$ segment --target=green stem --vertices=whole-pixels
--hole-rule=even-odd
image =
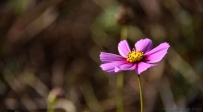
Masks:
[[[123,73],[119,73],[117,77],[117,87],[118,91],[117,96],[117,112],[123,112],[123,79],[124,81]],[[127,39],[128,31],[127,26],[123,25],[122,27],[121,25],[121,40]]]
[[[121,26],[121,40],[123,40],[127,39],[128,33],[128,29],[126,25],[122,25],[124,26]]]
[[[57,99],[53,94],[49,94],[47,100],[48,105],[47,103],[48,108],[47,106],[47,112],[54,112],[55,107],[54,109],[54,107],[57,102]]]
[[[123,112],[123,73],[119,73],[117,77],[117,87],[118,91],[117,102],[117,112]]]
[[[50,102],[48,102],[48,105],[47,112],[54,112],[54,104]]]
[[[144,112],[143,97],[143,92],[142,88],[140,75],[138,75],[138,80],[140,93],[140,102],[141,108],[141,112]]]

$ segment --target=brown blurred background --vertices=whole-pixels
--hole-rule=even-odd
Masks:
[[[116,81],[116,75],[111,75],[101,70],[99,55],[101,51],[110,52],[118,54],[117,46],[120,40],[120,31],[122,25],[127,25],[128,29],[128,37],[127,39],[132,48],[136,41],[142,38],[148,38],[152,39],[154,43],[154,47],[163,42],[168,42],[171,46],[166,57],[160,62],[158,67],[151,68],[141,74],[144,91],[145,112],[165,112],[167,108],[171,109],[175,108],[196,109],[187,111],[198,112],[203,111],[203,27],[203,1],[199,0],[101,0],[1,0],[0,3],[0,111],[23,111],[44,112],[47,108],[49,98],[56,98],[55,108],[60,112],[116,112],[116,96],[117,92]],[[125,112],[137,112],[140,108],[137,76],[134,71],[126,71],[124,77],[124,108]]]

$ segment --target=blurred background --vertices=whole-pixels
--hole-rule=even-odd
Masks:
[[[185,110],[180,112],[198,112],[203,111],[203,11],[203,1],[199,0],[1,0],[0,3],[0,111],[24,111],[43,112],[47,111],[48,101],[52,103],[56,110],[62,112],[116,112],[116,98],[117,92],[116,81],[117,75],[111,75],[101,70],[99,55],[101,51],[114,53],[118,54],[117,46],[120,40],[120,32],[122,26],[127,26],[128,30],[128,42],[132,48],[135,42],[142,38],[149,38],[153,40],[154,47],[163,42],[168,42],[171,46],[165,58],[160,62],[158,67],[151,68],[141,74],[144,93],[145,112],[161,112],[168,111],[165,109],[182,108],[188,109],[197,108],[194,110]],[[124,108],[125,112],[135,112],[140,111],[139,92],[137,77],[134,71],[124,72]]]

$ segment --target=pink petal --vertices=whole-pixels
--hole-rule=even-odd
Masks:
[[[136,51],[141,51],[145,53],[146,52],[150,51],[152,49],[153,45],[152,41],[150,39],[146,38],[147,39],[142,39],[136,42],[135,47]]]
[[[121,56],[125,57],[126,58],[127,58],[127,54],[132,51],[130,49],[128,43],[126,40],[124,40],[122,41],[118,44],[118,50]]]
[[[105,71],[113,74],[113,73],[117,73],[115,72],[115,68],[120,66],[126,63],[127,62],[121,61],[116,61],[112,62],[103,64],[102,63],[100,67],[103,68],[101,69]]]
[[[168,43],[163,43],[161,44],[155,48],[150,51],[144,54],[147,56],[146,61],[146,62],[150,63],[154,63],[158,62],[164,57],[167,52],[167,51],[170,46]]]
[[[136,64],[130,63],[125,63],[125,64],[115,67],[115,72],[118,72],[128,70],[135,70],[136,66]]]
[[[139,74],[151,67],[153,66],[157,66],[157,64],[150,64],[142,62],[138,63],[136,70],[135,70],[137,74]]]
[[[115,54],[103,52],[101,52],[100,55],[100,60],[104,63],[108,63],[114,61],[120,61],[127,60],[121,56]]]

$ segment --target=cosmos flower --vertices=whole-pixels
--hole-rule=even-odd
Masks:
[[[153,45],[151,40],[147,38],[146,39],[142,39],[137,42],[131,52],[127,41],[125,40],[121,41],[118,45],[118,50],[120,54],[120,55],[113,54],[111,53],[101,52],[100,55],[100,59],[103,63],[100,67],[105,71],[112,74],[117,73],[121,71],[131,70],[135,70],[136,73],[139,74],[151,67],[156,66],[158,65],[154,63],[156,63],[162,60],[162,58],[166,55],[167,51],[170,46],[168,43],[162,43],[158,46],[153,49],[152,50]]]

